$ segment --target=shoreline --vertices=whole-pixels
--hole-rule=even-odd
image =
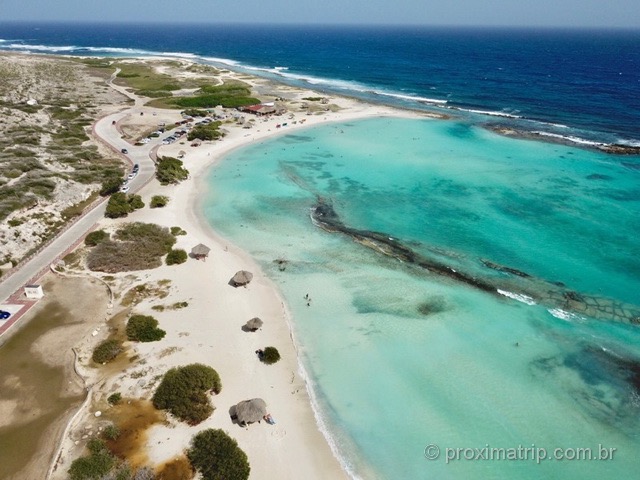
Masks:
[[[146,450],[151,465],[162,465],[186,448],[189,438],[202,428],[222,428],[229,431],[248,455],[254,473],[250,478],[260,478],[267,471],[281,478],[358,478],[348,461],[339,451],[322,414],[312,380],[303,363],[296,338],[294,320],[281,292],[250,255],[221,236],[204,216],[202,195],[207,189],[206,178],[211,170],[233,151],[255,142],[320,125],[373,117],[434,118],[430,115],[371,104],[344,97],[331,97],[341,108],[309,116],[296,112],[296,119],[303,115],[306,122],[275,128],[288,117],[274,117],[267,120],[258,119],[252,130],[246,130],[240,125],[223,126],[229,132],[222,141],[202,143],[198,148],[177,144],[160,147],[159,155],[175,156],[180,148],[187,151],[184,161],[192,179],[178,185],[163,187],[156,182],[148,182],[137,191],[146,202],[152,196],[161,193],[171,198],[168,206],[161,209],[136,211],[125,222],[138,221],[156,223],[167,227],[178,225],[188,232],[186,237],[179,237],[176,247],[188,250],[201,241],[212,248],[207,263],[189,259],[186,265],[118,274],[121,278],[130,273],[149,281],[171,278],[171,292],[165,301],[185,300],[175,296],[180,291],[192,291],[198,288],[199,278],[218,277],[220,287],[209,284],[212,297],[217,294],[240,297],[245,289],[228,290],[227,280],[237,270],[248,269],[256,274],[248,290],[258,290],[255,298],[243,300],[249,305],[220,308],[221,318],[242,315],[242,324],[254,313],[241,313],[251,309],[264,318],[260,311],[267,311],[265,328],[255,334],[239,333],[216,320],[214,331],[221,329],[234,340],[226,344],[225,360],[212,361],[209,356],[202,358],[207,348],[218,348],[216,341],[205,336],[206,328],[198,324],[198,318],[210,315],[215,306],[202,307],[208,301],[201,295],[191,294],[188,308],[180,312],[180,327],[170,330],[165,314],[153,312],[149,301],[135,307],[136,313],[153,314],[167,331],[167,337],[161,343],[176,350],[165,360],[161,345],[131,344],[132,352],[153,366],[145,376],[162,373],[172,366],[197,362],[211,364],[220,373],[224,387],[220,395],[212,400],[219,410],[198,427],[187,427],[170,419],[170,434],[165,425],[155,425],[149,429]],[[91,410],[103,408],[110,389],[117,385],[126,398],[148,398],[149,391],[127,377],[136,365],[106,380],[95,393],[90,407],[81,409],[70,424],[71,435],[62,439],[60,467],[51,478],[61,478],[58,474],[67,470],[69,460],[82,454],[73,440],[81,425],[92,421]],[[225,412],[231,404],[263,394],[278,423],[269,438],[264,432],[252,432],[270,427],[252,426],[247,430],[233,429]],[[232,345],[251,352],[263,346],[256,341],[278,346],[283,359],[272,367],[257,365],[255,359],[240,354]],[[227,388],[229,380],[237,370],[248,370],[253,376],[243,379],[250,384],[263,383],[262,393],[234,382]],[[171,111],[136,105],[119,115],[139,110],[158,111],[158,117],[179,116],[179,111]],[[113,229],[123,220],[100,219],[99,228]],[[303,97],[313,91],[284,86],[287,94]],[[189,332],[198,334],[198,349],[188,337]],[[159,371],[154,367],[160,362],[169,363]],[[190,314],[192,301],[197,311]],[[196,267],[200,274],[188,274]],[[267,336],[266,329],[276,330]],[[100,372],[85,372],[92,376]],[[292,458],[283,458],[285,452]]]
[[[284,121],[281,116],[263,122],[259,118],[251,131],[237,125],[223,127],[231,131],[224,139],[195,148],[178,144],[160,147],[160,155],[176,156],[179,149],[187,150],[185,164],[192,178],[176,186],[163,187],[151,180],[137,191],[147,203],[152,195],[163,194],[171,197],[168,207],[152,210],[147,208],[132,214],[125,220],[100,219],[98,227],[114,228],[122,222],[145,221],[166,226],[179,225],[187,230],[187,237],[179,237],[176,247],[188,250],[201,241],[213,248],[207,264],[189,259],[185,265],[119,274],[122,279],[130,273],[149,282],[169,277],[173,282],[168,300],[185,300],[178,292],[190,292],[189,302],[201,303],[180,312],[178,318],[189,317],[186,327],[171,325],[170,313],[158,314],[151,310],[151,301],[142,302],[135,312],[159,317],[161,327],[175,327],[159,345],[132,344],[129,348],[150,363],[160,365],[145,376],[161,373],[171,366],[202,360],[221,372],[223,392],[212,400],[219,411],[198,427],[186,427],[174,421],[169,428],[155,426],[149,432],[149,457],[156,466],[180,453],[175,447],[202,428],[216,427],[229,431],[247,453],[253,468],[251,478],[260,478],[266,470],[281,478],[319,478],[358,477],[340,452],[321,413],[321,399],[314,393],[312,378],[305,367],[295,333],[295,321],[281,292],[273,280],[266,276],[254,258],[218,233],[205,217],[203,209],[206,179],[214,168],[234,151],[257,141],[264,141],[317,126],[368,118],[393,117],[424,119],[437,119],[436,115],[421,111],[374,104],[352,97],[330,95],[331,99],[346,105],[343,109],[305,117],[307,122],[276,129],[275,125]],[[267,324],[262,332],[239,335],[227,324],[231,318],[247,321],[249,308],[231,309],[215,311],[218,317],[210,330],[203,330],[199,320],[212,315],[203,293],[211,297],[230,295],[256,310],[265,309],[275,319],[276,331],[269,336],[284,354],[277,366],[256,368],[253,358],[243,356],[232,347],[244,348],[262,338],[271,325]],[[252,385],[257,377],[263,389],[278,387],[278,393],[269,404],[281,409],[274,414],[278,424],[271,434],[285,432],[277,439],[260,435],[267,426],[254,425],[245,431],[226,424],[228,404],[250,398],[250,390],[232,380],[231,393],[227,392],[228,379],[233,375],[230,362],[244,375],[246,369],[253,377],[241,378]],[[85,402],[67,424],[59,451],[67,457],[76,458],[80,452],[67,437],[66,432],[77,427],[74,422],[94,420],[90,411],[96,405],[103,406],[110,387],[120,383],[135,397],[148,397],[149,390],[116,373],[96,387],[93,402]],[[167,360],[162,356],[167,340],[188,351],[195,343],[179,336],[186,331],[205,337],[206,333],[231,337],[231,341],[222,345],[208,338],[195,339],[208,343],[198,346],[200,357],[192,352],[174,353]],[[222,280],[237,269],[248,269],[256,274],[246,293],[243,289],[230,290]],[[202,355],[206,347],[215,349],[220,346],[227,347],[224,373],[208,355]],[[315,92],[257,77],[258,81],[267,81],[274,91],[283,88],[300,96]],[[307,393],[286,395],[289,386],[285,372],[274,373],[276,368],[292,372],[291,384],[302,385]],[[119,113],[143,111],[161,110],[136,104],[127,107]],[[178,437],[176,441],[163,444],[165,435]],[[162,115],[179,115],[179,110],[163,111]],[[143,62],[158,60],[151,57],[131,59]],[[192,267],[197,268],[198,275],[188,275]],[[195,293],[203,283],[207,290]],[[247,293],[256,294],[255,298],[245,299]],[[88,370],[99,377],[101,370]],[[297,457],[295,468],[288,465]],[[548,139],[532,139],[552,144]],[[123,373],[130,374],[135,365]],[[281,411],[292,414],[288,419]],[[180,62],[193,63],[179,57]],[[104,121],[108,113],[96,122]],[[239,75],[231,70],[231,77]]]

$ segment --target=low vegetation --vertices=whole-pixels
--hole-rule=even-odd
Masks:
[[[177,236],[181,235],[185,235],[188,233],[180,227],[178,226],[172,226],[170,229],[172,235]]]
[[[102,435],[104,439],[113,441],[114,440],[115,440],[120,436],[121,432],[119,428],[114,424],[110,424],[103,429]]]
[[[107,398],[107,402],[111,405],[116,405],[120,403],[122,399],[122,395],[118,392],[116,392],[112,394]]]
[[[245,480],[249,478],[250,466],[247,456],[234,439],[229,436],[221,429],[206,429],[193,437],[187,456],[192,465],[199,473],[203,480]]]
[[[70,480],[82,480],[99,479],[104,477],[111,472],[117,461],[116,457],[108,450],[103,440],[93,439],[88,442],[87,447],[90,453],[89,456],[81,457],[73,461],[68,471]]]
[[[219,129],[222,123],[219,121],[215,121],[204,125],[200,125],[196,126],[188,132],[187,139],[190,141],[197,139],[204,140],[216,140],[224,136],[223,132]]]
[[[169,200],[169,197],[161,195],[153,195],[150,204],[150,208],[160,208],[164,207],[168,204]]]
[[[139,315],[133,315],[127,323],[126,329],[126,333],[128,340],[142,342],[152,342],[161,340],[166,334],[166,332],[158,327],[158,322],[153,316]]]
[[[120,229],[116,231],[112,240],[102,242],[91,250],[87,259],[87,265],[90,270],[112,273],[156,268],[162,264],[161,258],[170,251],[176,240],[167,228],[152,224],[136,222],[123,225]]]
[[[125,217],[134,210],[143,208],[145,205],[140,196],[138,195],[130,195],[120,192],[116,192],[110,196],[105,213],[106,218],[118,218]]]
[[[205,117],[209,115],[209,111],[201,109],[187,109],[182,112],[180,112],[186,116],[195,117]]]
[[[263,350],[263,354],[261,356],[261,361],[266,364],[270,365],[275,363],[279,361],[281,357],[278,351],[275,347],[269,346]]]
[[[97,245],[105,241],[110,241],[110,235],[106,231],[102,230],[96,230],[91,232],[86,236],[84,241],[86,245],[92,247]]]
[[[188,178],[189,172],[183,167],[183,163],[181,160],[171,157],[160,157],[156,166],[156,177],[162,185],[176,184]]]
[[[185,263],[187,260],[188,256],[186,251],[182,249],[174,249],[169,252],[166,258],[166,265],[173,265]]]
[[[196,96],[190,97],[182,97],[174,99],[173,103],[178,106],[184,108],[194,108],[199,109],[208,108],[212,108],[220,105],[226,108],[233,108],[260,103],[259,99],[250,96],[251,92],[249,86],[244,83],[235,81],[225,83],[222,85],[210,85],[201,87]]]
[[[22,220],[20,225],[16,225],[11,235],[0,238],[0,252],[11,251],[12,259],[21,260],[58,233],[68,220],[82,213],[83,202],[101,189],[100,185],[109,177],[121,177],[123,170],[122,162],[116,156],[100,152],[88,135],[90,126],[98,116],[98,107],[114,101],[112,94],[106,93],[103,86],[98,86],[92,70],[74,60],[41,56],[17,57],[11,54],[0,56],[0,105],[2,112],[0,119],[0,224],[19,215]],[[24,102],[31,98],[37,98],[37,104],[29,105]]]
[[[116,358],[122,350],[121,342],[116,339],[109,339],[102,342],[94,349],[92,357],[93,361],[100,364],[108,363]]]
[[[170,411],[175,416],[191,425],[199,424],[211,415],[213,408],[207,395],[209,391],[218,394],[221,390],[221,382],[218,374],[213,368],[200,364],[193,364],[170,369],[164,376],[153,397],[153,403],[156,408]]]

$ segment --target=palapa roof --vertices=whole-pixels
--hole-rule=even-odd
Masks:
[[[210,248],[205,245],[201,243],[192,248],[192,252],[191,250],[192,255],[206,255],[210,252]]]
[[[238,423],[243,424],[253,423],[262,420],[267,413],[266,408],[266,404],[264,400],[260,398],[255,398],[253,399],[239,402],[235,407],[235,413]]]
[[[253,274],[252,273],[247,271],[241,270],[236,273],[233,277],[231,281],[234,285],[239,286],[245,285],[249,283],[252,279],[253,278]]]
[[[255,318],[250,319],[245,325],[246,328],[250,330],[256,330],[263,326],[263,321],[259,318],[257,317],[253,317]]]

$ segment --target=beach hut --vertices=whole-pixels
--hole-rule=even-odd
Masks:
[[[194,247],[191,251],[191,256],[197,260],[201,259],[205,260],[208,255],[210,251],[210,248],[205,245],[201,243]]]
[[[235,287],[246,286],[251,281],[253,277],[252,273],[247,271],[241,270],[234,275],[230,281],[230,284]]]
[[[254,332],[261,328],[263,326],[263,322],[260,318],[256,317],[255,317],[251,319],[243,326],[243,330],[249,332]]]
[[[267,414],[265,400],[258,398],[254,398],[254,399],[242,401],[230,408],[230,417],[240,425],[246,425],[252,423],[261,421]]]

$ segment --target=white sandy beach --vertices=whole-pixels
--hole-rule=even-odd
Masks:
[[[172,419],[166,424],[150,427],[146,446],[147,465],[158,466],[183,453],[195,433],[205,428],[220,428],[228,432],[247,454],[251,465],[251,478],[334,479],[348,476],[320,430],[299,364],[289,324],[292,320],[277,289],[249,256],[216,234],[202,217],[199,203],[206,188],[204,178],[207,170],[232,150],[268,137],[325,123],[375,116],[415,114],[338,97],[330,100],[341,109],[312,115],[300,113],[267,119],[257,118],[251,130],[238,125],[223,125],[227,133],[223,140],[192,147],[186,141],[160,147],[158,154],[176,157],[181,149],[186,152],[183,160],[191,178],[177,186],[162,187],[155,179],[138,191],[147,205],[153,195],[166,195],[171,199],[167,207],[156,209],[145,208],[119,220],[104,219],[100,226],[109,230],[123,222],[139,221],[184,228],[188,235],[178,237],[176,247],[189,251],[201,242],[212,249],[206,262],[190,259],[185,264],[132,273],[116,275],[131,285],[171,279],[170,293],[165,299],[146,299],[133,308],[133,312],[155,316],[168,335],[160,342],[131,345],[143,361],[133,364],[122,373],[97,383],[93,401],[74,421],[63,443],[59,464],[52,478],[63,478],[72,460],[82,453],[83,442],[78,442],[87,424],[100,422],[93,417],[94,410],[108,407],[105,400],[110,393],[118,390],[126,398],[151,398],[159,376],[172,367],[198,362],[214,367],[220,375],[223,387],[220,394],[211,399],[216,409],[211,417],[194,428]],[[229,408],[240,400],[262,397],[277,424],[269,425],[263,422],[242,428],[230,422]],[[139,121],[155,123],[161,118],[172,122],[180,119],[178,111],[162,111],[141,106],[137,101],[131,112],[124,111],[121,115],[137,118],[140,110],[148,113]],[[277,347],[283,359],[274,365],[268,366],[258,361],[255,351],[270,345]],[[254,273],[254,279],[247,287],[234,288],[227,283],[237,270],[248,270]],[[254,333],[246,333],[240,329],[246,321],[258,315],[264,322],[262,329]],[[153,305],[169,305],[184,301],[188,302],[188,308],[158,312],[151,309]],[[283,87],[290,98],[293,93],[298,99],[318,93]],[[84,339],[82,350],[87,358],[99,337]],[[90,384],[97,382],[95,370],[85,369]],[[285,121],[289,126],[276,128]]]

